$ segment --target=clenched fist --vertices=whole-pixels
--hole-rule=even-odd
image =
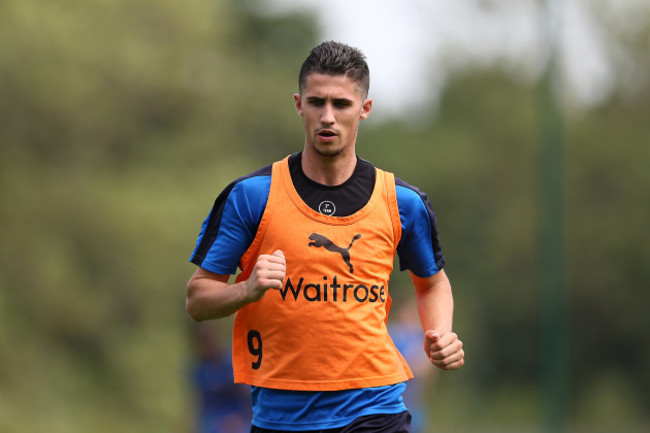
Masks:
[[[286,260],[283,252],[279,249],[270,255],[264,254],[259,256],[251,274],[246,283],[246,288],[251,302],[257,301],[270,289],[282,289],[286,273]]]
[[[444,370],[452,370],[460,368],[464,363],[464,357],[463,344],[455,333],[451,332],[445,333],[441,333],[434,330],[429,330],[425,332],[424,349],[432,364]]]

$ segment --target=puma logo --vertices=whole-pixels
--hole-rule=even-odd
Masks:
[[[336,245],[330,240],[326,237],[317,233],[312,233],[308,238],[313,241],[308,243],[309,247],[315,246],[316,247],[324,247],[328,251],[335,252],[341,254],[343,260],[349,267],[351,273],[353,273],[353,265],[351,264],[349,251],[353,244],[357,239],[361,237],[361,234],[357,234],[355,235],[347,248],[342,248]]]

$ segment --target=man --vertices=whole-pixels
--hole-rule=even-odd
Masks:
[[[199,267],[188,283],[186,309],[195,320],[208,320],[236,314],[233,331],[233,361],[235,381],[252,385],[253,432],[284,431],[409,432],[411,417],[400,398],[412,373],[387,334],[386,323],[390,302],[388,283],[396,251],[402,268],[410,271],[424,333],[424,349],[433,364],[442,369],[457,369],[465,362],[461,342],[452,330],[453,303],[450,283],[443,270],[444,260],[437,237],[436,219],[426,196],[413,187],[357,157],[355,147],[359,123],[370,115],[373,101],[368,98],[369,70],[362,52],[337,42],[326,42],[313,49],[301,67],[298,94],[294,95],[295,109],[304,121],[305,137],[304,150],[233,182],[220,194],[203,225],[191,261]],[[233,284],[227,281],[239,265],[242,270]]]
[[[229,345],[222,341],[221,333],[215,326],[214,321],[205,321],[194,325],[190,329],[195,351],[195,355],[190,369],[191,379],[196,398],[196,406],[194,432],[199,433],[246,433],[250,428],[251,413],[250,391],[248,386],[233,383],[233,370]]]

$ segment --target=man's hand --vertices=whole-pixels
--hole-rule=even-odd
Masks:
[[[286,273],[286,260],[282,251],[278,249],[272,255],[260,255],[257,260],[253,270],[249,278],[246,282],[246,289],[251,302],[257,301],[265,294],[268,289],[282,289]]]
[[[425,332],[424,349],[432,364],[441,369],[446,370],[452,370],[460,368],[464,363],[464,357],[463,344],[455,333],[451,332],[447,333],[443,333],[433,330],[429,330]]]

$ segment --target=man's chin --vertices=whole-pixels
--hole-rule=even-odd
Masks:
[[[339,155],[343,152],[344,148],[343,147],[325,146],[321,146],[315,145],[314,149],[317,154],[322,157],[335,157]]]

